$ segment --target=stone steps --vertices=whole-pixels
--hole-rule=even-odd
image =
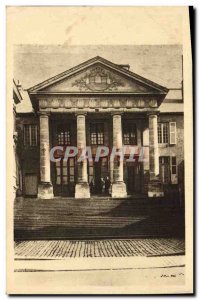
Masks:
[[[182,227],[184,226],[183,221],[183,214],[178,207],[157,201],[152,202],[148,199],[133,200],[129,199],[112,200],[106,199],[95,199],[95,201],[88,200],[64,199],[42,200],[26,199],[23,201],[15,201],[14,209],[15,213],[15,239],[56,239],[79,238],[86,238],[137,237],[172,236],[183,235]]]

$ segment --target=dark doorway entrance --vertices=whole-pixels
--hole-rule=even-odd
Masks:
[[[128,194],[139,193],[141,193],[142,187],[142,163],[138,162],[134,162],[136,163],[131,163],[128,165],[127,163],[127,190]]]
[[[88,169],[89,181],[91,188],[91,193],[95,195],[102,195],[104,191],[103,192],[102,185],[102,178],[105,182],[106,177],[109,176],[108,167],[108,157],[105,157],[101,158],[97,161],[96,162],[94,157],[93,156],[93,160],[88,162]]]
[[[101,176],[101,160],[97,161],[99,162],[94,162],[94,178],[95,186],[94,190],[95,194],[101,194],[102,192]]]

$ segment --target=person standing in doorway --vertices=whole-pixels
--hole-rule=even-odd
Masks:
[[[94,178],[92,178],[90,184],[90,193],[93,194],[94,194],[94,189],[95,185],[94,182]]]
[[[101,193],[104,194],[105,190],[105,179],[104,181],[103,177],[101,177]]]
[[[105,194],[108,195],[109,195],[110,184],[111,184],[110,180],[108,176],[106,176],[105,183]]]

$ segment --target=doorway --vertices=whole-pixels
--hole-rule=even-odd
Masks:
[[[134,162],[136,163],[131,163],[127,164],[127,191],[129,195],[132,195],[134,193],[141,193],[142,191],[142,163],[140,162]]]
[[[96,195],[103,195],[101,178],[102,178],[105,180],[108,175],[109,177],[108,166],[108,158],[106,157],[102,157],[104,158],[101,158],[97,161],[96,162],[94,157],[93,160],[88,162],[88,169],[89,183],[91,187],[91,194]]]
[[[165,157],[167,156],[163,157],[164,156],[160,157],[159,158],[160,174],[160,178],[162,183],[165,184],[169,184],[170,182],[170,157]]]
[[[69,196],[73,196],[74,192],[75,184],[75,159],[73,158],[71,158],[66,161],[62,160],[64,159],[62,157],[59,162],[58,160],[55,164],[55,190],[55,195],[58,196],[62,196],[64,197]]]
[[[101,177],[102,177],[101,174],[101,166],[102,162],[100,159],[98,162],[94,162],[94,176],[95,188],[94,190],[95,194],[101,194],[102,192]]]

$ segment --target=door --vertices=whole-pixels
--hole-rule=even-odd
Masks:
[[[61,196],[65,197],[68,196],[72,196],[74,195],[75,183],[75,159],[73,158],[71,158],[66,161],[62,160],[64,159],[62,157],[61,160],[56,162],[55,165],[55,195],[57,196]]]
[[[170,182],[170,162],[169,157],[159,157],[160,174],[160,178],[163,184],[169,184]]]
[[[101,160],[97,161],[99,162],[94,162],[94,175],[95,189],[94,189],[96,194],[100,194],[102,192],[101,179]]]
[[[142,164],[138,162],[134,163],[130,163],[129,166],[127,163],[127,188],[128,194],[139,193],[141,192],[142,184]]]
[[[38,183],[37,176],[36,174],[26,174],[25,177],[25,195],[28,196],[36,196],[37,194],[37,187]]]

